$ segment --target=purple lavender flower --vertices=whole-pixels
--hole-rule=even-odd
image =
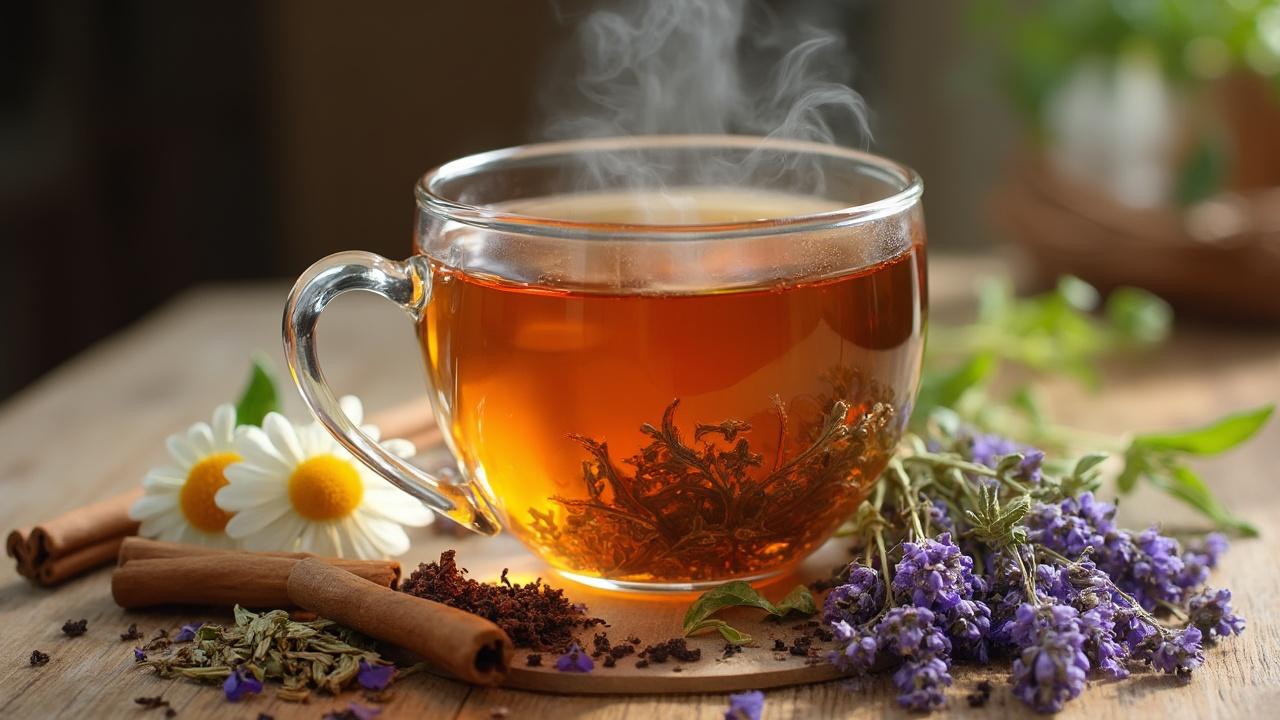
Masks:
[[[1184,565],[1179,544],[1174,539],[1161,535],[1156,527],[1151,527],[1139,534],[1136,539],[1137,546],[1141,552],[1131,566],[1132,578],[1140,584],[1133,593],[1141,602],[1145,599],[1144,607],[1151,610],[1155,605],[1154,600],[1164,600],[1175,603],[1180,602],[1184,595],[1183,577]]]
[[[1013,474],[1013,478],[1032,485],[1038,485],[1042,477],[1042,466],[1045,455],[1043,451],[1033,448],[1028,448],[1023,451],[1023,460],[1019,463],[1017,471]]]
[[[946,505],[940,501],[935,500],[927,508],[929,523],[945,532],[955,534],[955,529],[954,522]]]
[[[1180,632],[1166,631],[1154,640],[1154,646],[1150,658],[1151,665],[1161,672],[1186,676],[1203,664],[1202,635],[1201,631],[1193,625]]]
[[[173,642],[189,642],[195,639],[198,630],[203,626],[204,622],[195,622],[197,623],[184,624],[173,638]]]
[[[850,563],[848,570],[848,578],[846,583],[833,588],[828,594],[824,602],[823,613],[823,622],[828,625],[833,625],[842,620],[853,625],[860,625],[872,619],[884,602],[884,585],[877,571],[859,563]]]
[[[591,672],[594,668],[594,663],[591,657],[583,651],[576,641],[569,646],[567,651],[556,660],[555,666],[558,671],[565,672],[577,672],[584,673]]]
[[[879,646],[874,632],[855,627],[841,619],[832,624],[832,630],[836,641],[842,648],[829,654],[829,661],[842,671],[858,674],[864,674],[870,670],[877,660]]]
[[[903,559],[896,565],[892,589],[907,596],[915,606],[937,610],[945,610],[953,606],[962,599],[970,598],[977,582],[972,573],[973,561],[954,544],[949,533],[942,533],[937,540],[922,539],[918,542],[903,542]]]
[[[1208,567],[1212,568],[1216,567],[1219,562],[1221,557],[1229,548],[1229,543],[1227,537],[1221,533],[1213,532],[1205,536],[1195,550],[1205,556],[1205,563]]]
[[[389,685],[397,672],[395,665],[383,664],[372,665],[362,658],[359,662],[359,670],[357,676],[357,680],[360,686],[366,689],[376,691],[385,689]]]
[[[245,694],[256,694],[261,692],[263,687],[259,679],[251,673],[247,672],[242,668],[234,668],[224,682],[223,689],[226,699],[231,702],[238,702]]]
[[[1078,617],[1077,627],[1084,638],[1083,649],[1091,667],[1115,679],[1128,677],[1130,673],[1126,665],[1130,655],[1128,646],[1117,640],[1115,633],[1116,625],[1112,606],[1102,605],[1081,613]]]
[[[991,611],[984,602],[971,600],[960,600],[959,602],[941,613],[937,620],[949,638],[957,654],[985,663],[989,656],[988,640],[991,624]]]
[[[143,649],[135,647],[133,650],[135,661],[137,663],[143,662],[147,660],[147,654]]]
[[[1077,632],[1046,629],[1040,631],[1034,642],[1024,647],[1013,663],[1013,694],[1039,712],[1059,712],[1066,702],[1076,697],[1083,691],[1090,666],[1083,650],[1084,636]]]
[[[925,659],[905,662],[893,675],[893,682],[900,692],[897,698],[900,707],[916,711],[928,711],[941,707],[944,703],[943,689],[953,683],[947,663],[939,658],[933,657]]]
[[[1234,612],[1231,606],[1231,592],[1227,589],[1214,590],[1205,588],[1189,600],[1190,623],[1211,640],[1241,633],[1245,630],[1245,620]]]
[[[764,693],[760,691],[749,691],[730,695],[729,706],[724,715],[724,720],[761,720],[764,703]]]
[[[924,659],[932,657],[948,657],[952,646],[944,633],[935,625],[935,614],[924,607],[908,607],[892,608],[875,627],[874,631],[879,649],[905,659]]]
[[[961,453],[966,456],[974,463],[984,465],[994,469],[998,464],[1001,457],[1020,452],[1020,446],[1010,439],[997,435],[980,433],[970,431],[961,442]]]

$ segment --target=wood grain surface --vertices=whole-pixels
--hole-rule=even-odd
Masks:
[[[163,436],[202,418],[237,392],[256,349],[279,362],[279,319],[285,283],[194,289],[134,327],[96,346],[0,406],[0,530],[26,524],[131,487],[164,455]],[[163,695],[183,718],[316,718],[359,697],[316,697],[307,706],[277,702],[269,692],[231,706],[215,688],[162,679],[133,667],[131,645],[117,637],[133,621],[147,634],[195,619],[220,619],[216,613],[126,613],[112,604],[106,570],[82,577],[52,591],[31,587],[7,564],[0,568],[0,718],[160,718],[162,712],[138,709],[134,697]],[[1280,627],[1271,614],[1280,612],[1280,566],[1273,549],[1280,532],[1280,494],[1276,490],[1280,453],[1280,423],[1274,423],[1248,447],[1197,465],[1226,501],[1263,530],[1263,540],[1238,541],[1212,582],[1231,587],[1250,627],[1242,637],[1209,650],[1206,666],[1188,684],[1146,673],[1124,682],[1095,681],[1061,716],[1100,718],[1267,717],[1280,701]],[[1171,427],[1197,422],[1217,413],[1280,399],[1280,337],[1268,332],[1187,326],[1158,352],[1109,364],[1104,394],[1092,395],[1071,384],[1051,384],[1045,389],[1056,418],[1104,432]],[[594,696],[477,688],[427,674],[398,683],[380,718],[488,718],[503,714],[511,718],[721,718],[728,698],[725,694]],[[343,296],[321,322],[321,351],[327,373],[340,393],[355,392],[374,410],[425,391],[412,329],[397,310],[372,298]],[[885,678],[829,681],[767,692],[765,719],[901,716]],[[483,579],[507,564],[518,574],[538,572],[538,565],[511,539],[450,538],[428,529],[415,532],[407,566],[431,559],[444,547],[457,546],[461,562]],[[987,668],[957,667],[947,715],[983,717],[1030,715],[1006,690],[1007,665]],[[933,259],[932,274],[933,317],[962,315],[976,278],[1000,268],[988,260]],[[1196,518],[1161,496],[1143,491],[1121,503],[1122,520],[1133,527],[1160,521],[1169,529],[1199,528]],[[963,697],[982,679],[991,679],[997,689],[985,709],[969,709]],[[88,619],[89,633],[67,639],[59,630],[64,620]],[[33,669],[27,659],[35,648],[52,656],[49,665]],[[297,418],[305,411],[290,392],[286,410]],[[678,635],[678,628],[651,628],[647,637]],[[591,594],[570,586],[571,596]]]

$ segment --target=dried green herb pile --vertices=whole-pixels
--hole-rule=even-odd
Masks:
[[[234,610],[235,625],[205,624],[198,629],[191,644],[170,645],[171,652],[166,657],[142,660],[139,665],[152,667],[161,678],[181,677],[208,683],[221,683],[236,670],[251,674],[259,680],[277,680],[282,686],[276,696],[285,701],[304,702],[313,688],[336,694],[355,684],[362,660],[371,665],[384,663],[368,638],[325,619],[308,622],[291,621],[285,611],[279,610],[258,614],[237,606]]]

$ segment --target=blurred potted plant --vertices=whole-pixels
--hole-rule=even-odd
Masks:
[[[1280,140],[1280,0],[1096,0],[1046,1],[980,0],[973,5],[974,23],[986,40],[1006,93],[1026,125],[1029,142],[998,192],[995,207],[999,219],[1047,278],[1071,272],[1105,288],[1126,284],[1144,286],[1186,309],[1248,319],[1280,320]]]

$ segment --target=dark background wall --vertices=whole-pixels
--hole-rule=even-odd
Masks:
[[[570,40],[570,19],[597,3],[541,0],[355,3],[294,0],[272,2],[57,1],[0,5],[0,389],[0,397],[11,394],[54,365],[200,281],[295,276],[313,260],[336,250],[361,248],[401,257],[408,251],[412,226],[412,183],[427,168],[462,154],[534,140],[541,87],[571,78],[547,78],[544,70]],[[857,88],[866,95],[874,112],[875,149],[915,166],[925,177],[932,242],[943,248],[979,247],[989,240],[981,202],[1012,131],[992,88],[972,69],[961,4],[942,0],[910,3],[835,1],[829,17],[848,37]]]

